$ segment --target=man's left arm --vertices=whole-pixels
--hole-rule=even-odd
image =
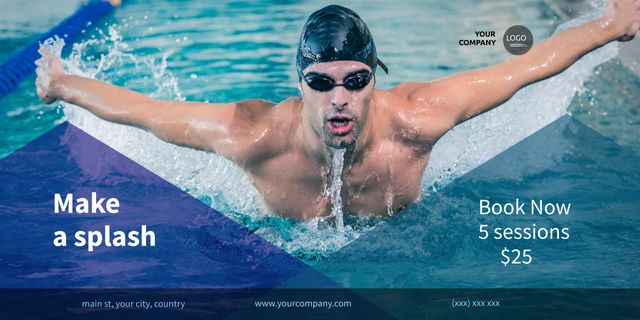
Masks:
[[[425,84],[407,83],[404,92],[414,108],[422,108],[425,100],[438,94],[447,106],[440,106],[439,118],[447,122],[450,127],[474,117],[495,107],[506,101],[518,90],[527,85],[555,75],[563,71],[585,54],[614,40],[630,40],[640,28],[640,0],[614,0],[609,2],[605,15],[601,18],[562,32],[538,44],[525,54],[493,66],[461,73]]]

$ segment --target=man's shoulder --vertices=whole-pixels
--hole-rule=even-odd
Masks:
[[[284,106],[293,106],[301,104],[301,97],[297,96],[293,96],[288,98],[277,103],[272,102],[264,99],[249,99],[241,101],[237,103],[240,106],[250,108],[255,108],[259,110],[270,110],[277,107]]]
[[[419,87],[418,83],[409,82],[405,82],[389,89],[378,89],[374,92],[373,101],[376,112],[383,118],[389,120],[390,124],[396,129],[400,129],[409,125],[414,122],[416,113],[420,110],[420,106],[424,103],[424,99],[415,97],[413,94]]]
[[[377,90],[374,98],[377,111],[382,119],[388,119],[389,127],[394,137],[401,133],[406,142],[424,144],[433,143],[452,127],[447,119],[447,114],[451,112],[449,94],[444,92],[448,89],[441,87],[437,80],[430,82],[405,82],[387,90]]]
[[[292,117],[286,114],[291,112],[287,110],[287,106],[293,102],[288,99],[277,104],[263,99],[249,99],[235,102],[235,108],[227,120],[229,123],[229,134],[233,136],[235,142],[233,147],[234,153],[233,161],[242,164],[242,166],[251,166],[256,164],[271,157],[279,150],[283,149],[283,144],[286,140],[283,136],[289,126],[288,123]]]
[[[279,108],[280,110],[278,111],[283,111],[283,109],[287,109],[288,110],[285,110],[290,112],[294,108],[300,107],[302,103],[302,98],[299,96],[292,96],[274,105],[275,108]]]
[[[280,125],[287,119],[286,114],[291,114],[296,104],[296,97],[292,97],[276,103],[267,100],[259,99],[250,99],[236,102],[236,107],[239,112],[238,116],[255,125],[259,125],[271,127]]]
[[[433,80],[435,81],[413,82],[403,82],[389,89],[379,91],[383,92],[388,97],[405,102],[405,107],[410,107],[411,104],[423,102],[429,98],[438,96],[447,90],[439,80]]]
[[[274,103],[266,100],[260,99],[248,99],[246,100],[239,101],[235,103],[238,110],[242,111],[245,115],[253,117],[258,117],[262,116],[266,114],[277,105]]]
[[[248,130],[250,133],[250,150],[247,155],[257,160],[266,160],[276,155],[286,149],[291,142],[290,135],[295,127],[296,115],[300,101],[300,97],[291,97],[276,104],[272,102],[263,100],[255,100],[245,105],[246,109],[252,111],[244,111],[252,113],[253,122],[253,127]]]

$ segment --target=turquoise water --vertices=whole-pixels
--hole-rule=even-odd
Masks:
[[[249,2],[169,1],[131,1],[124,4],[80,45],[65,51],[67,69],[71,72],[96,77],[158,98],[218,102],[255,98],[278,101],[297,94],[294,60],[295,48],[306,15],[329,2],[289,2],[253,1]],[[231,164],[215,156],[168,145],[139,130],[105,123],[72,106],[44,106],[36,98],[32,78],[22,83],[18,90],[3,100],[0,116],[0,156],[4,156],[61,122],[68,120],[168,180],[306,262],[314,264],[377,226],[384,219],[347,217],[345,231],[341,233],[322,221],[297,222],[270,216],[265,213],[248,179]],[[571,112],[579,119],[640,154],[639,82],[636,76],[614,61],[592,69],[615,56],[615,47],[608,47],[585,59],[558,79],[527,88],[502,107],[455,130],[434,148],[433,158],[423,180],[425,197],[565,113]],[[509,57],[499,40],[495,47],[459,47],[458,39],[472,38],[475,30],[495,30],[499,34],[513,24],[523,24],[532,30],[535,40],[549,37],[561,22],[544,3],[524,0],[503,2],[449,1],[357,2],[345,3],[364,18],[373,33],[380,57],[390,68],[390,75],[378,74],[378,85],[385,89],[404,81],[423,81],[497,63]],[[25,22],[1,21],[0,43],[5,50],[0,58],[35,38],[56,20],[50,12],[47,18],[27,17]],[[411,210],[426,210],[423,200]]]

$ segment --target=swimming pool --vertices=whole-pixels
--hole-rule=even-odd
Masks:
[[[152,10],[147,1],[128,1],[109,19],[72,51],[67,66],[72,72],[88,75],[136,90],[158,98],[224,102],[256,97],[278,102],[297,93],[293,54],[306,15],[329,2],[277,2],[265,1],[212,3],[205,1],[191,1],[188,6],[179,1],[154,1]],[[37,100],[31,80],[23,82],[18,91],[4,99],[0,123],[5,133],[0,138],[0,155],[4,156],[61,122],[67,120],[275,244],[310,264],[320,263],[339,249],[384,223],[384,218],[347,218],[345,232],[340,232],[321,221],[297,222],[268,215],[261,208],[257,194],[246,177],[226,160],[209,154],[168,145],[139,130],[107,123],[71,106],[59,107],[44,106]],[[437,145],[423,180],[423,200],[401,215],[418,215],[429,211],[429,197],[449,183],[567,112],[640,154],[640,122],[638,114],[640,83],[636,76],[614,61],[592,71],[595,66],[614,57],[617,49],[615,43],[589,55],[559,77],[525,89],[503,106],[454,130]],[[390,75],[378,74],[378,86],[388,88],[401,82],[435,79],[460,71],[486,66],[509,58],[499,41],[495,47],[460,47],[457,40],[472,37],[474,30],[496,30],[498,34],[515,24],[525,24],[537,39],[549,37],[561,22],[542,1],[518,1],[478,3],[474,1],[441,2],[411,1],[393,4],[380,1],[346,3],[364,18],[372,32],[381,58],[390,68]],[[423,215],[421,222],[437,225],[448,218]],[[416,254],[424,259],[434,253],[427,250]],[[16,39],[10,46],[17,49],[22,43]],[[40,33],[34,30],[32,35],[23,35],[23,41]],[[434,238],[432,246],[443,245]],[[454,257],[440,264],[454,263]]]

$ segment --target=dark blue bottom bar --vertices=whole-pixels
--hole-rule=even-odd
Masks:
[[[640,319],[640,289],[0,289],[0,319],[138,319],[144,318],[163,319],[374,319],[484,319],[493,318],[524,319]]]

